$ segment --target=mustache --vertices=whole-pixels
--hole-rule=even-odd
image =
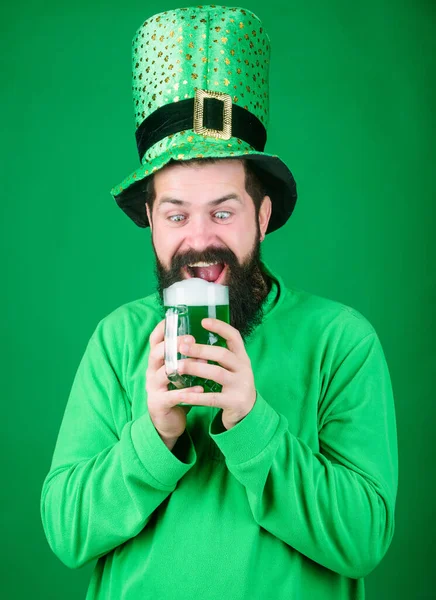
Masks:
[[[238,265],[236,255],[231,250],[222,248],[211,248],[199,253],[200,252],[191,251],[187,252],[182,255],[177,255],[172,262],[172,269],[177,271],[186,266],[198,262],[207,262],[212,263],[216,262],[221,263],[226,263],[232,266]]]

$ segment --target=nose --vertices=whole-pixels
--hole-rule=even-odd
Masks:
[[[185,227],[186,235],[185,242],[190,248],[199,252],[207,248],[218,245],[216,239],[216,232],[213,224],[208,217],[202,215],[191,217],[191,220],[187,227]]]

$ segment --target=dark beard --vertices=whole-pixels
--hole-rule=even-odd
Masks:
[[[182,270],[185,265],[201,261],[227,263],[229,267],[227,275],[227,283],[229,290],[230,324],[238,330],[245,341],[262,321],[263,317],[263,303],[271,288],[271,283],[269,277],[261,268],[261,246],[258,230],[253,251],[241,266],[232,251],[224,248],[212,248],[200,253],[193,251],[174,257],[169,271],[164,267],[155,254],[156,261],[155,268],[155,273],[158,285],[158,293],[161,307],[164,311],[163,290],[173,284],[183,279]]]

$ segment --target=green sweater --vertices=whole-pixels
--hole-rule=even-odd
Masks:
[[[246,342],[258,394],[252,411],[228,432],[221,424],[221,409],[194,406],[187,416],[187,428],[171,452],[163,443],[147,412],[145,377],[148,362],[150,333],[163,317],[156,294],[122,305],[99,322],[88,343],[74,379],[49,470],[41,491],[41,518],[50,547],[64,564],[75,569],[97,558],[86,600],[270,600],[332,600],[364,598],[364,576],[371,572],[386,553],[393,535],[398,472],[396,426],[391,380],[382,347],[375,330],[364,316],[346,305],[294,288],[286,288],[281,278],[263,263],[274,282],[265,303],[265,318]]]

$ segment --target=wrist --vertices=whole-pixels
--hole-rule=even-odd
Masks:
[[[160,434],[159,435],[164,443],[168,448],[171,452],[178,439],[178,437],[169,438],[169,437],[164,436],[158,432]]]

